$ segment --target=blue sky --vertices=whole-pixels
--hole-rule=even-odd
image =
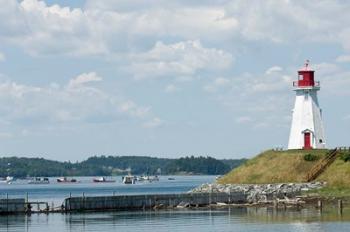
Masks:
[[[14,155],[32,157],[42,157],[59,160],[82,160],[92,155],[149,155],[163,157],[178,157],[186,155],[208,155],[218,158],[234,158],[249,157],[263,150],[278,146],[287,147],[294,97],[292,82],[296,77],[296,73],[306,59],[311,60],[311,66],[316,72],[316,78],[322,82],[319,98],[323,113],[328,147],[349,146],[348,134],[350,130],[350,109],[347,104],[350,94],[350,6],[347,1],[236,0],[198,1],[172,0],[81,0],[77,1],[57,0],[0,0],[0,81],[0,144],[2,156]]]

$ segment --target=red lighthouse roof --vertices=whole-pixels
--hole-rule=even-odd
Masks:
[[[309,67],[309,61],[308,59],[305,63],[304,68],[300,70],[298,70],[298,81],[293,83],[294,86],[299,87],[312,87],[319,86],[319,82],[315,82],[314,77],[314,70],[310,70]]]

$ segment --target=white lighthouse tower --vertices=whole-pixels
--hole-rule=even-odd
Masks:
[[[293,82],[294,89],[296,93],[295,105],[294,105],[292,122],[289,140],[288,149],[300,149],[325,148],[325,141],[324,130],[322,120],[322,111],[319,106],[319,103],[317,97],[317,93],[320,89],[320,83],[314,80],[314,71],[308,69],[309,61],[306,61],[304,69],[298,71],[298,80]]]

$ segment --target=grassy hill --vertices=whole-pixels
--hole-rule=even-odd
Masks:
[[[335,160],[333,164],[328,167],[317,179],[318,180],[326,181],[327,182],[329,186],[341,188],[341,187],[345,187],[350,188],[350,162],[343,162],[345,161],[341,157],[336,160]]]
[[[305,182],[305,178],[307,173],[319,159],[323,158],[328,151],[329,150],[298,150],[278,151],[268,150],[249,160],[223,177],[217,182],[222,183],[270,183],[293,182]],[[350,164],[339,159],[333,164],[329,168],[325,173],[318,178],[320,180],[324,180],[335,184],[337,180],[333,176],[335,171],[339,177],[343,178],[347,174],[349,179]],[[305,160],[308,157],[312,157],[309,161]],[[341,171],[336,169],[341,166]]]

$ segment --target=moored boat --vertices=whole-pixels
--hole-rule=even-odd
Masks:
[[[137,178],[137,181],[143,182],[144,181],[152,182],[155,181],[159,181],[159,177],[157,176],[150,176],[146,175],[148,176],[141,176]]]
[[[131,175],[127,175],[127,176],[122,177],[122,182],[125,184],[135,184],[137,179],[136,177]]]
[[[0,181],[1,184],[12,184],[12,183],[14,179],[13,177],[9,176],[5,177],[7,178],[1,178]]]
[[[73,178],[61,177],[62,178],[58,178],[57,181],[59,183],[76,183],[77,181],[77,180]]]
[[[32,179],[28,181],[28,184],[48,184],[50,183],[49,178],[45,177],[36,177],[32,178]]]
[[[116,182],[116,181],[112,179],[108,179],[104,177],[96,177],[98,178],[93,178],[93,182],[98,183],[109,183]]]

